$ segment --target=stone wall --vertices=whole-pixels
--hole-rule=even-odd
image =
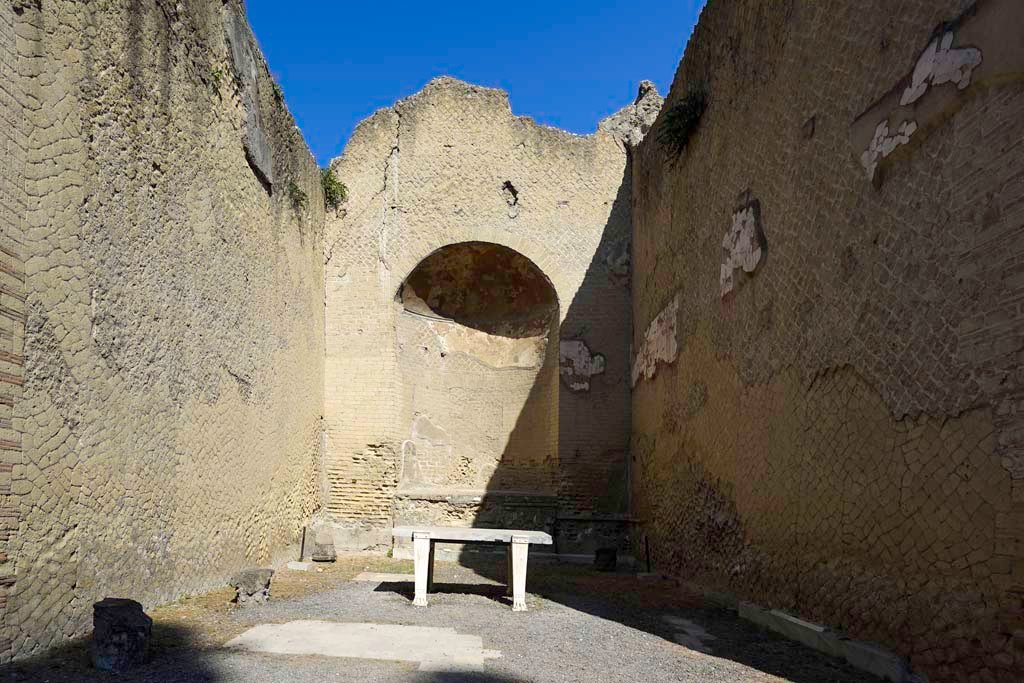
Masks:
[[[701,16],[658,122],[634,158],[634,275],[633,510],[644,522],[634,541],[649,544],[657,571],[680,575],[896,648],[934,681],[1019,680],[1024,676],[1024,643],[1020,629],[1024,583],[1024,87],[1024,10],[1013,0],[907,3],[819,3],[806,0],[712,0]],[[659,138],[671,110],[703,85],[708,105],[683,153],[676,157]]]
[[[218,584],[238,568],[291,558],[300,528],[319,506],[320,419],[322,402],[322,196],[317,168],[268,73],[237,2],[95,0],[91,2],[4,0],[0,6],[0,218],[3,227],[0,320],[0,411],[3,461],[0,467],[0,658],[27,655],[91,627],[91,602],[108,595],[138,599],[149,605]]]
[[[2,629],[3,617],[7,609],[10,589],[14,584],[14,570],[11,558],[11,541],[18,528],[19,511],[12,493],[12,474],[15,466],[22,464],[22,440],[20,429],[15,427],[14,404],[20,397],[23,383],[25,314],[24,271],[21,218],[25,210],[24,180],[25,140],[25,96],[20,86],[16,21],[18,16],[12,3],[0,3],[0,653],[9,652],[11,645],[9,635]]]
[[[627,147],[639,140],[661,102],[646,86],[640,101],[587,137],[571,135],[512,115],[506,94],[444,78],[360,124],[334,169],[348,185],[351,196],[342,213],[328,219],[326,253],[325,466],[330,484],[329,511],[338,525],[338,543],[348,547],[390,546],[390,527],[396,521],[454,520],[464,524],[502,525],[527,516],[554,527],[557,516],[582,517],[596,524],[625,517],[629,420],[629,198]],[[424,259],[442,248],[468,242],[500,245],[523,255],[550,281],[558,301],[557,335],[547,341],[540,367],[497,360],[480,349],[485,338],[463,324],[424,320],[405,310],[399,293],[404,281]],[[409,491],[402,485],[404,455],[427,448],[450,455],[452,463],[442,471],[459,472],[461,459],[467,459],[466,473],[428,491]],[[482,450],[493,471],[481,481],[476,461]],[[506,473],[529,460],[534,463],[510,478]],[[557,428],[555,443],[537,437]]]

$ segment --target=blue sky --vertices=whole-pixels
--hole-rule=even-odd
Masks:
[[[593,133],[598,121],[632,101],[640,80],[649,79],[665,94],[704,0],[674,0],[642,4],[627,0],[483,2],[378,2],[247,0],[249,18],[274,75],[282,87],[289,107],[321,165],[339,155],[356,124],[380,108],[417,91],[436,75],[447,75],[508,91],[514,113],[578,133]]]

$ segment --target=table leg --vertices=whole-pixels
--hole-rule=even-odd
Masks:
[[[513,562],[512,545],[510,543],[506,545],[506,591],[505,595],[511,597],[513,594]]]
[[[415,596],[413,602],[414,606],[424,607],[428,606],[427,599],[428,578],[432,543],[430,539],[430,534],[425,532],[413,532],[415,584]]]
[[[428,570],[427,573],[427,584],[426,591],[429,593],[434,591],[434,576],[435,554],[436,541],[431,540],[429,546]]]
[[[527,611],[525,596],[526,592],[526,582],[529,542],[528,537],[520,536],[513,536],[511,545],[512,561],[513,611]]]

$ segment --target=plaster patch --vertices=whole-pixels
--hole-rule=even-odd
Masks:
[[[472,357],[493,368],[536,368],[542,364],[547,346],[547,338],[543,336],[516,338],[492,334],[459,324],[432,320],[428,324],[444,354],[459,353]]]
[[[632,369],[632,385],[635,386],[641,377],[652,379],[656,372],[658,362],[667,363],[674,362],[678,354],[678,345],[676,337],[678,315],[681,295],[677,294],[669,305],[651,322],[646,331],[644,339],[634,361]]]
[[[592,353],[586,343],[580,340],[562,340],[559,346],[559,374],[566,387],[575,392],[585,392],[590,390],[590,381],[593,376],[603,374],[606,369],[606,357],[599,353]]]
[[[951,82],[960,90],[965,90],[970,84],[973,71],[982,63],[982,52],[975,48],[952,48],[954,33],[949,31],[931,41],[916,63],[911,80],[911,85],[907,87],[901,98],[900,106],[906,106],[915,102],[925,94],[930,86],[936,86]]]
[[[874,136],[868,148],[861,156],[861,162],[869,179],[873,179],[880,161],[891,154],[897,147],[907,144],[918,127],[916,121],[905,121],[901,123],[894,133],[890,132],[888,121],[883,120],[876,128]]]
[[[421,670],[456,670],[483,671],[486,660],[502,656],[499,651],[484,649],[482,638],[478,636],[459,634],[454,629],[400,625],[383,625],[367,623],[343,623],[307,620],[278,624],[264,624],[251,629],[227,643],[226,648],[274,654],[318,656],[383,660],[418,663]]]
[[[412,435],[413,440],[419,441],[423,441],[432,446],[443,446],[448,445],[448,434],[444,429],[435,425],[425,415],[418,415],[413,422]]]
[[[751,273],[756,269],[760,262],[767,245],[761,227],[759,202],[755,200],[734,213],[732,217],[732,225],[723,239],[722,246],[726,253],[720,269],[720,291],[722,298],[735,289],[734,271],[738,268],[742,268],[744,272]]]

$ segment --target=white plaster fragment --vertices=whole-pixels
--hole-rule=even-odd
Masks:
[[[947,32],[940,37],[934,38],[919,58],[913,73],[910,86],[904,91],[900,102],[901,106],[906,106],[915,102],[925,94],[930,86],[936,86],[952,82],[961,91],[970,85],[973,70],[982,63],[982,52],[975,48],[951,48],[954,37],[953,32]]]
[[[601,353],[592,353],[584,341],[576,340],[562,340],[559,347],[560,355],[560,375],[572,391],[589,391],[591,378],[596,375],[603,374],[606,369],[606,359]]]
[[[735,288],[734,270],[740,268],[749,274],[755,270],[763,255],[763,245],[758,235],[756,210],[753,204],[733,214],[731,227],[723,239],[722,246],[726,254],[720,269],[720,292],[723,297]]]
[[[680,304],[680,297],[678,293],[669,305],[651,322],[646,331],[644,339],[634,361],[632,369],[632,385],[635,386],[641,377],[649,379],[654,377],[659,362],[668,363],[673,363],[678,354],[678,345],[676,337],[677,320]]]
[[[861,162],[869,179],[873,179],[878,165],[881,160],[888,156],[900,146],[907,144],[918,127],[915,121],[903,121],[894,133],[890,133],[888,121],[884,120],[876,127],[875,134],[868,148],[861,156]]]

